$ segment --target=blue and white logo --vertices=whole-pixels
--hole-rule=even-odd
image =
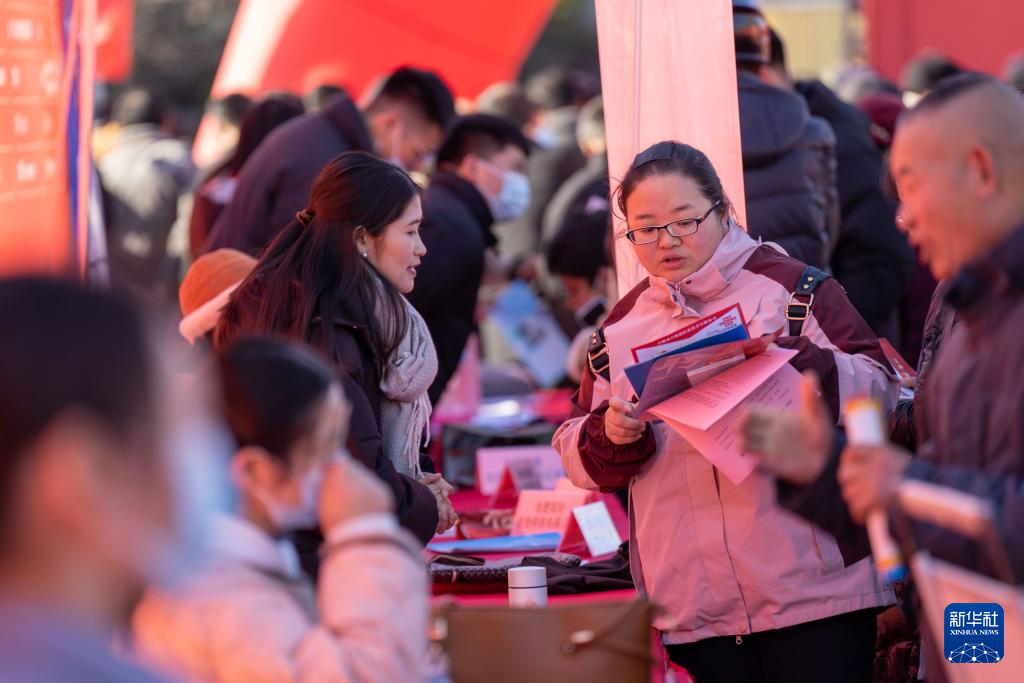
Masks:
[[[998,603],[952,603],[945,608],[945,620],[944,655],[950,663],[998,663],[1004,658],[1004,610]]]

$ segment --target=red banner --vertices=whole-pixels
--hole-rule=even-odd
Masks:
[[[0,5],[0,125],[0,273],[30,270],[58,271],[69,267],[71,251],[71,229],[65,152],[66,108],[63,95],[64,53],[61,27],[63,8],[62,0],[34,0]]]
[[[123,81],[129,78],[132,68],[134,4],[133,0],[98,0],[96,28],[95,34],[96,46],[96,78],[102,81],[111,82]]]
[[[211,94],[215,99],[237,91],[254,96],[275,88],[302,94],[323,83],[343,85],[355,98],[377,77],[405,64],[438,70],[459,97],[473,98],[495,81],[513,80],[549,16],[555,0],[519,0],[510,3],[475,0],[448,0],[439,3],[410,0],[243,0],[237,13]],[[204,133],[202,128],[196,142],[196,161],[204,162]]]
[[[92,118],[93,23],[95,19],[95,0],[21,0],[0,4],[0,194],[0,275],[29,271],[60,273],[82,270],[88,241],[87,205],[91,168],[88,152]],[[66,40],[62,28],[66,19],[68,28]]]

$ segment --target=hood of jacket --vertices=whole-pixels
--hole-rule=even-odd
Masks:
[[[810,121],[810,116],[807,105],[803,98],[793,93],[763,82],[752,74],[740,70],[738,74],[740,122],[743,164],[745,168],[770,164],[786,154],[797,145]]]

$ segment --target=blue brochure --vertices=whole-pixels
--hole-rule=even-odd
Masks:
[[[435,553],[458,554],[552,551],[556,550],[561,540],[561,535],[558,531],[538,534],[514,536],[503,536],[432,543],[428,545],[427,549]]]
[[[745,326],[740,325],[717,335],[697,340],[691,344],[677,348],[665,354],[649,360],[626,367],[624,371],[638,397],[642,395],[649,375],[654,364],[662,359],[683,353],[721,344],[750,339]]]

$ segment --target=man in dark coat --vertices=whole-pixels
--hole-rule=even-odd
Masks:
[[[860,525],[870,511],[888,508],[901,481],[924,481],[968,493],[992,503],[995,523],[1005,539],[1011,572],[1024,577],[1024,536],[1019,523],[1024,511],[1024,346],[1020,334],[1024,318],[1024,104],[1015,91],[986,75],[966,74],[937,84],[902,120],[892,147],[892,168],[901,199],[900,215],[911,242],[922,250],[936,279],[949,279],[942,299],[951,314],[915,408],[919,439],[914,457],[896,446],[849,446],[839,455],[842,443],[830,449],[831,431],[814,412],[824,410],[808,399],[797,428],[788,430],[794,437],[782,448],[766,449],[772,432],[765,424],[782,425],[786,417],[762,422],[756,417],[745,426],[745,450],[765,453],[765,466],[779,478],[781,502],[833,534],[851,554],[866,552],[868,538]],[[936,557],[993,577],[998,573],[988,553],[964,535],[929,523],[916,527],[914,543]],[[930,628],[923,627],[930,679],[943,680],[935,645],[929,642]]]
[[[793,93],[765,82],[760,75],[770,53],[767,25],[755,2],[735,0],[733,4],[743,169],[748,229],[751,235],[781,245],[791,257],[823,269],[827,264],[839,230],[839,205],[836,184],[835,137],[827,122],[810,114],[804,100]]]
[[[432,403],[436,403],[457,367],[469,336],[476,327],[475,312],[479,288],[484,275],[486,255],[497,243],[491,228],[494,214],[508,193],[508,183],[525,186],[524,168],[530,145],[518,127],[509,121],[492,115],[478,114],[460,118],[448,131],[438,153],[439,170],[434,174],[423,201],[423,219],[419,233],[428,250],[417,270],[416,287],[407,297],[426,321],[437,350],[439,368],[437,377],[428,392]]]
[[[343,93],[332,99],[323,110],[294,119],[279,127],[259,147],[243,166],[233,198],[215,223],[206,246],[206,251],[227,247],[257,255],[307,202],[313,180],[326,163],[343,152],[357,150],[375,152],[410,170],[417,170],[436,149],[444,128],[454,114],[453,97],[444,82],[434,73],[406,67],[391,74],[369,100],[369,104],[361,113],[350,98]]]
[[[896,204],[885,197],[881,186],[882,158],[872,138],[870,120],[860,108],[844,102],[820,81],[802,81],[794,84],[788,79],[783,42],[773,31],[771,37],[771,65],[762,73],[780,87],[794,90],[805,99],[812,116],[820,117],[829,123],[836,137],[837,183],[841,219],[838,237],[830,261],[832,273],[845,288],[851,302],[876,334],[889,340],[895,345],[899,344],[898,306],[915,263],[915,258],[905,238],[895,226]]]

